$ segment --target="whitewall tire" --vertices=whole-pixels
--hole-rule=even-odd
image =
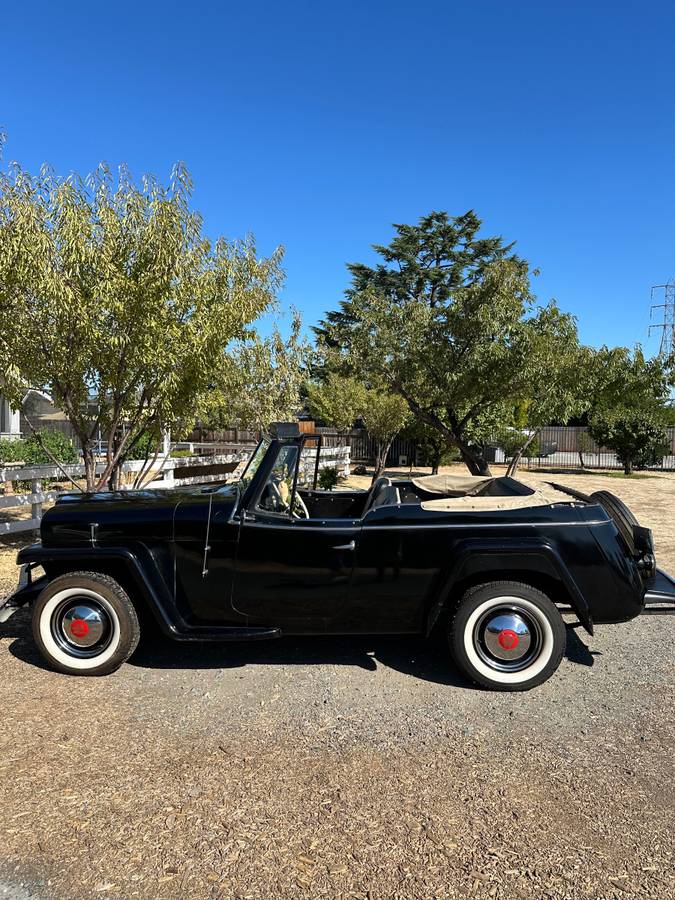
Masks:
[[[467,677],[481,686],[501,691],[520,691],[527,690],[547,680],[559,666],[566,644],[566,630],[561,615],[553,603],[545,594],[526,584],[504,581],[475,586],[466,592],[450,622],[449,635],[450,648],[456,664]]]
[[[39,595],[34,605],[32,623],[34,639],[43,656],[52,668],[69,674],[84,675],[104,675],[116,670],[134,651],[138,643],[140,632],[137,614],[129,598],[118,582],[109,576],[94,572],[71,572],[55,578]]]

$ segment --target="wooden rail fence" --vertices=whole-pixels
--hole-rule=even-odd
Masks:
[[[7,466],[0,468],[0,485],[5,484],[5,493],[0,495],[0,517],[4,510],[30,507],[30,518],[19,518],[7,521],[0,521],[0,535],[4,535],[39,529],[44,504],[53,502],[64,493],[73,493],[75,489],[43,489],[44,481],[64,481],[63,471],[55,466],[21,467]],[[253,446],[244,447],[240,446],[236,449],[207,456],[169,457],[164,463],[156,478],[142,489],[167,489],[183,486],[222,482],[249,458]],[[350,459],[349,447],[323,447],[320,458],[320,468],[337,467],[341,475],[349,475]],[[84,478],[84,465],[63,465],[63,470],[74,479]],[[145,466],[142,460],[125,462],[122,467],[123,473],[138,473]],[[31,482],[30,491],[22,493],[11,493],[7,486],[11,489],[15,482]],[[316,451],[306,447],[303,456],[311,457]],[[97,474],[103,472],[106,463],[102,462],[97,465]],[[176,470],[181,471],[181,477],[175,477]],[[128,490],[132,487],[128,484],[121,489]],[[221,471],[213,473],[215,467]]]

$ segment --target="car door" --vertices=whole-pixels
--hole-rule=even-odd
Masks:
[[[251,624],[279,625],[289,630],[320,632],[330,630],[332,621],[342,615],[348,601],[349,584],[353,567],[358,525],[344,520],[326,521],[295,520],[287,516],[276,516],[257,511],[246,515],[241,522],[233,597],[234,610],[250,619]]]
[[[330,630],[332,622],[343,613],[348,600],[349,584],[360,523],[353,519],[314,519],[298,517],[299,509],[292,513],[294,474],[297,470],[299,448],[296,443],[281,447],[264,485],[240,515],[240,526],[232,604],[234,609],[251,624],[279,625],[288,631],[320,632]]]
[[[403,632],[419,631],[423,626],[426,611],[443,563],[447,558],[447,552],[434,529],[420,528],[411,507],[395,505],[374,508],[367,511],[362,521],[344,626],[344,631]]]

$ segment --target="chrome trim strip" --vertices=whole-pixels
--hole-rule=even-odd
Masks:
[[[519,523],[509,522],[481,523],[429,524],[374,525],[351,522],[342,526],[335,526],[318,524],[314,527],[294,525],[289,525],[289,530],[315,532],[320,530],[327,531],[342,532],[351,528],[360,527],[369,530],[404,530],[437,529],[460,529],[511,528],[539,528],[601,525],[607,523],[606,519],[566,522],[523,522]],[[265,523],[253,522],[246,520],[242,526],[248,528],[266,528],[279,529],[279,525]]]

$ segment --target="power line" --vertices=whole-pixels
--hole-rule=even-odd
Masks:
[[[664,302],[660,304],[652,304],[650,312],[650,317],[654,310],[663,308],[663,321],[649,326],[649,335],[653,329],[661,329],[661,339],[659,353],[665,356],[671,355],[675,346],[675,280],[670,279],[666,284],[652,286],[650,298],[654,299],[655,294],[663,290]]]

